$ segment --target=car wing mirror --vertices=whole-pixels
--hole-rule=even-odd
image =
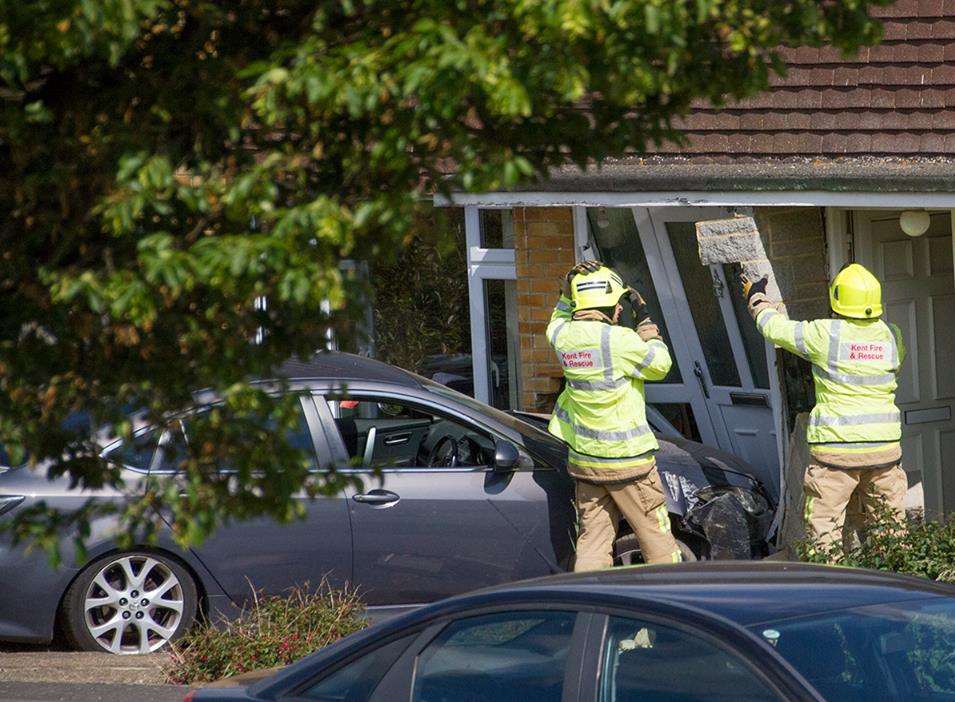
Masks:
[[[512,472],[517,469],[520,459],[520,453],[517,447],[511,442],[498,438],[495,442],[495,452],[493,469],[497,472]]]

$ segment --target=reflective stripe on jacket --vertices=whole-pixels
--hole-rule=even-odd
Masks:
[[[647,453],[658,449],[658,444],[646,420],[644,380],[661,380],[666,375],[672,363],[666,344],[657,338],[645,343],[634,330],[598,321],[572,320],[572,301],[562,296],[555,309],[546,333],[563,369],[566,385],[558,400],[549,427],[550,432],[565,441],[575,453],[585,455],[589,465],[603,464],[610,469],[628,469],[648,464]]]
[[[810,414],[807,437],[810,444],[837,444],[848,450],[868,451],[901,439],[901,414],[895,403],[897,374],[906,353],[899,329],[880,320],[861,320],[842,318],[807,321],[792,321],[776,309],[765,309],[758,314],[756,321],[760,332],[771,342],[812,362],[817,403]]]

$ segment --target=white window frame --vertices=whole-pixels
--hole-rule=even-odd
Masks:
[[[467,255],[467,264],[474,398],[482,402],[490,403],[491,397],[487,358],[487,316],[484,280],[516,280],[516,262],[514,249],[494,248],[481,247],[480,214],[478,206],[465,206],[465,232]],[[481,207],[480,209],[512,209],[509,205],[493,207]]]

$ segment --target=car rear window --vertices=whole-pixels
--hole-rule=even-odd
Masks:
[[[914,600],[853,608],[813,616],[766,622],[748,628],[772,645],[785,658],[826,698],[846,702],[869,702],[880,699],[907,700],[914,702],[951,702],[955,697],[955,598],[925,598]]]

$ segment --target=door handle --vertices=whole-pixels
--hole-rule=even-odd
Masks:
[[[388,446],[395,445],[403,444],[408,442],[410,438],[411,434],[401,434],[387,437],[383,440],[383,444]]]
[[[377,505],[387,505],[397,503],[401,497],[395,493],[387,490],[376,489],[366,493],[353,495],[352,499],[356,502],[364,504]]]
[[[705,398],[709,399],[710,395],[704,376],[703,371],[698,361],[694,361],[694,374],[697,378],[700,385]]]

